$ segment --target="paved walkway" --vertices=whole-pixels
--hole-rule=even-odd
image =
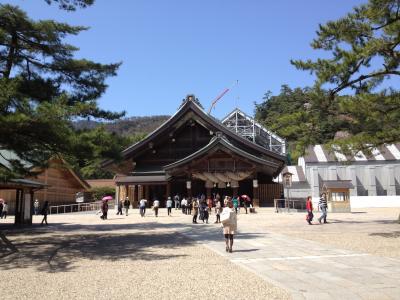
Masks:
[[[249,270],[254,272],[268,281],[289,291],[294,299],[381,299],[400,299],[400,261],[395,259],[374,256],[364,253],[359,253],[347,250],[333,248],[316,242],[290,237],[274,233],[260,232],[245,223],[235,240],[233,253],[226,253],[221,229],[215,227],[204,230],[201,225],[190,230],[183,230],[184,234],[223,256],[227,257],[230,261]]]

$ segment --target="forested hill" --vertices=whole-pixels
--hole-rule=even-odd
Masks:
[[[112,122],[106,122],[102,123],[97,121],[85,120],[78,121],[74,123],[75,128],[79,129],[94,128],[103,124],[107,130],[115,133],[121,136],[133,136],[145,134],[150,133],[158,127],[170,117],[166,115],[160,115],[158,116],[132,117],[122,119]]]

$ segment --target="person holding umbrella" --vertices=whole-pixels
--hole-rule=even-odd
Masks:
[[[251,198],[247,195],[245,194],[240,197],[243,199],[243,205],[245,209],[246,215],[247,213],[247,208],[249,204],[250,206],[251,202]]]
[[[106,196],[102,198],[102,204],[101,209],[103,216],[102,214],[101,219],[105,220],[107,219],[108,209],[108,201],[114,199],[110,196]]]

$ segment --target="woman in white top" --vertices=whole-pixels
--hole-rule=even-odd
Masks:
[[[147,200],[145,199],[141,199],[139,203],[140,214],[143,218],[145,216],[146,206]]]
[[[5,217],[3,218],[6,219],[8,210],[8,205],[5,201],[3,204],[3,209],[1,217],[1,218]]]
[[[226,247],[226,251],[231,253],[232,251],[234,233],[235,234],[237,230],[237,218],[236,214],[233,209],[233,205],[231,201],[227,201],[227,206],[223,209],[222,214],[227,213],[231,214],[230,215],[229,222],[226,222],[222,223],[223,228],[223,232],[225,239]]]
[[[153,202],[153,207],[155,214],[156,217],[158,217],[158,213],[159,205],[160,205],[159,200],[155,199]]]

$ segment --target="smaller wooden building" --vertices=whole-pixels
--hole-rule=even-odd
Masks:
[[[0,182],[0,193],[4,191],[10,192],[15,196],[14,208],[15,220],[15,224],[32,224],[33,206],[34,193],[46,187],[44,184],[35,181],[23,179],[13,179],[6,182]],[[3,199],[9,204],[11,204],[8,199]]]
[[[323,184],[322,192],[326,194],[328,205],[328,212],[351,212],[350,199],[350,189],[353,189],[354,187],[351,182],[351,180],[330,180],[328,181],[324,181]]]
[[[28,182],[35,182],[41,185],[42,189],[36,189],[34,197],[39,200],[40,205],[41,205],[48,200],[50,205],[56,205],[71,204],[75,203],[76,194],[79,192],[84,192],[89,191],[90,185],[76,172],[70,168],[66,162],[58,158],[54,158],[49,163],[49,167],[45,169],[33,168],[31,169],[38,175],[19,179]],[[8,188],[6,189],[0,189],[0,197],[7,201],[9,205],[9,213],[12,214],[16,211],[17,206],[18,194],[15,189]],[[4,158],[0,163],[1,167],[10,168],[7,164],[6,158],[14,159],[17,157],[10,151],[1,150],[2,157]]]

